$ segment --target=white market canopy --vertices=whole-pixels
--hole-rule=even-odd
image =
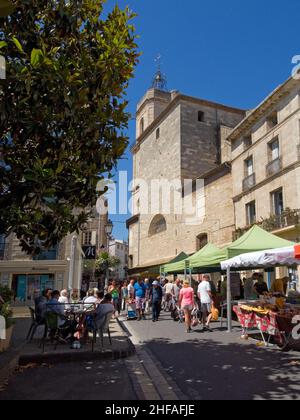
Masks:
[[[221,262],[221,266],[222,270],[233,269],[239,269],[264,268],[279,266],[285,266],[300,265],[300,259],[295,258],[295,246],[287,247],[263,251],[242,254],[228,260]]]

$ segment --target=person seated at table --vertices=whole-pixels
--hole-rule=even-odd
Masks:
[[[54,313],[58,315],[59,319],[58,325],[60,326],[64,324],[66,320],[65,313],[65,306],[59,303],[60,296],[60,292],[58,290],[54,290],[52,293],[51,298],[47,304],[47,312]]]
[[[97,297],[95,297],[95,294],[94,289],[89,289],[88,294],[87,292],[87,296],[84,300],[83,303],[86,304],[97,304]]]
[[[59,303],[64,304],[65,304],[65,307],[63,308],[67,309],[69,306],[68,307],[69,301],[68,296],[68,292],[65,288],[64,290],[62,290],[60,294]]]
[[[47,304],[50,300],[52,295],[53,290],[48,288],[49,289],[44,290],[42,294],[42,295],[35,299],[35,310],[36,320],[38,323],[42,323],[45,319],[45,315],[47,310]]]
[[[72,291],[70,300],[72,304],[76,304],[79,303],[80,299],[79,293],[78,289],[73,289]]]
[[[74,334],[76,330],[76,326],[77,324],[75,320],[72,321],[68,319],[65,313],[65,305],[59,303],[60,292],[56,290],[52,292],[51,300],[47,304],[47,313],[53,313],[58,315],[58,328],[62,329],[61,336],[65,341],[69,336],[73,341],[74,337]]]
[[[112,295],[110,294],[106,294],[104,298],[101,303],[100,303],[96,309],[95,314],[95,322],[97,326],[98,329],[102,327],[105,321],[106,316],[111,313],[113,314],[114,312],[114,306],[112,302]]]

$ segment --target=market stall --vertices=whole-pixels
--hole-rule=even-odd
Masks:
[[[300,306],[287,304],[285,298],[279,294],[273,294],[269,293],[262,296],[256,302],[244,302],[238,305],[233,308],[243,329],[243,337],[247,337],[248,330],[252,328],[258,328],[266,345],[273,338],[280,348],[287,349],[294,339],[292,333],[295,326],[294,321],[296,316],[300,316]],[[300,264],[297,251],[299,246],[290,246],[287,247],[243,254],[232,258],[221,263],[221,268],[227,271],[227,280],[230,284],[231,272],[232,269],[238,269],[267,268],[281,266],[294,266]],[[265,334],[268,336],[268,340],[265,339]]]

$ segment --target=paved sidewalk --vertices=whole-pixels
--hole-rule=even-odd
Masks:
[[[28,318],[17,318],[12,339],[12,344],[9,351],[0,354],[0,385],[6,382],[18,365],[25,366],[29,364],[52,364],[67,363],[125,358],[135,354],[135,349],[124,330],[116,320],[112,321],[111,326],[112,346],[110,346],[107,336],[104,340],[104,350],[101,349],[101,345],[98,339],[93,353],[91,343],[89,343],[79,350],[75,350],[66,345],[59,345],[55,350],[53,344],[47,343],[45,347],[45,352],[39,347],[44,330],[43,326],[38,329],[35,339],[30,343],[26,343],[25,339],[30,326],[31,320]],[[21,315],[26,316],[27,311],[23,309]],[[18,310],[18,316],[22,311]]]

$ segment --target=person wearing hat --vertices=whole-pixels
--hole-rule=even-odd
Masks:
[[[154,281],[152,285],[152,288],[150,294],[150,299],[152,302],[152,320],[153,322],[157,322],[159,318],[160,314],[162,301],[163,295],[163,291],[161,286],[159,282],[158,281]]]

